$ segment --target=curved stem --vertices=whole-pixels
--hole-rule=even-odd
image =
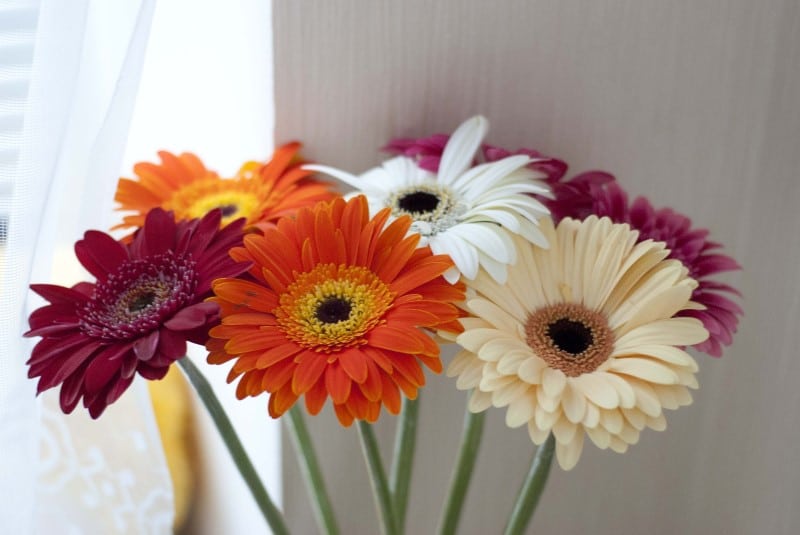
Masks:
[[[438,532],[441,535],[452,535],[456,533],[466,495],[477,457],[483,432],[485,412],[474,414],[467,409],[465,416],[461,444],[450,485],[443,515]]]
[[[519,492],[513,509],[503,535],[522,535],[532,517],[544,488],[550,471],[555,445],[555,440],[552,432],[543,444],[537,450],[534,456],[528,473]]]
[[[391,497],[383,464],[374,432],[370,424],[364,421],[359,420],[357,425],[364,455],[367,462],[373,493],[381,522],[384,535],[399,535]]]
[[[405,522],[416,441],[419,406],[419,398],[412,400],[404,397],[399,421],[395,438],[393,462],[391,470],[390,487],[393,498],[394,510],[396,517],[399,534],[404,532]]]
[[[317,523],[321,531],[328,535],[338,535],[339,530],[320,468],[318,460],[301,409],[296,405],[289,410],[289,418],[286,423],[297,451],[301,469],[308,491],[313,497],[312,502]]]
[[[275,535],[288,535],[289,532],[280,510],[274,505],[267,492],[225,412],[204,375],[197,368],[186,356],[177,361],[200,397],[219,432],[240,473],[245,481],[270,528]]]

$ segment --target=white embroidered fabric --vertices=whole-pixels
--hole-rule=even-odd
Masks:
[[[71,246],[86,228],[109,228],[113,192],[119,172],[153,10],[154,1],[104,2],[100,0],[0,0],[0,245],[2,273],[0,291],[0,532],[85,534],[110,533],[170,533],[173,513],[172,490],[144,381],[139,381],[96,422],[79,408],[70,417],[60,413],[56,390],[35,398],[35,383],[26,378],[26,361],[36,340],[22,339],[30,311],[43,304],[27,292],[30,281],[70,284],[82,279],[70,252]]]

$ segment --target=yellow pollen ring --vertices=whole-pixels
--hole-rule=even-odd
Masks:
[[[244,180],[232,179],[220,180],[215,178],[211,179],[199,180],[177,191],[163,207],[167,210],[174,210],[177,219],[192,219],[202,217],[212,209],[226,207],[234,207],[235,211],[228,209],[222,220],[222,225],[226,225],[233,220],[243,217],[250,219],[256,215],[261,203],[258,196],[249,183]]]
[[[390,307],[395,297],[387,285],[365,267],[328,264],[320,264],[309,272],[299,274],[295,280],[280,297],[280,303],[274,312],[279,325],[290,339],[302,346],[320,352],[330,353],[352,346],[365,344],[364,335],[383,321],[382,317]],[[348,317],[340,321],[326,323],[317,317],[319,306],[333,298],[349,303],[350,308]]]

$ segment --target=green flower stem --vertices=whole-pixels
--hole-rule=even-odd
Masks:
[[[393,508],[392,497],[390,493],[384,468],[374,431],[369,423],[359,420],[357,425],[364,455],[370,475],[371,485],[382,525],[382,531],[384,535],[399,535],[399,533]]]
[[[405,522],[416,441],[419,406],[419,399],[413,400],[403,397],[401,413],[395,437],[393,461],[390,479],[390,487],[393,498],[394,507],[399,533],[404,533]]]
[[[555,445],[555,440],[552,432],[543,444],[537,450],[534,456],[528,473],[519,492],[513,509],[503,535],[522,535],[532,517],[544,488],[550,471]]]
[[[444,512],[438,533],[442,535],[452,535],[456,533],[466,495],[477,457],[483,432],[485,417],[485,412],[474,414],[467,409],[464,420],[464,426],[461,443],[446,502]]]
[[[308,491],[313,497],[313,507],[317,523],[321,531],[328,535],[338,535],[339,530],[333,509],[326,488],[315,451],[301,410],[296,404],[289,411],[289,417],[287,424],[300,461],[301,469]]]
[[[289,532],[280,510],[274,505],[241,443],[231,423],[206,378],[186,356],[178,360],[178,362],[200,397],[217,428],[240,473],[245,481],[269,526],[275,535],[288,535]]]

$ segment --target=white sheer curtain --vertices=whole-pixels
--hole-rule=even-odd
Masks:
[[[100,0],[21,0],[0,2],[0,167],[0,213],[6,218],[7,238],[3,267],[0,306],[0,512],[4,533],[166,533],[172,524],[171,488],[144,384],[137,384],[96,423],[79,411],[68,418],[60,414],[55,397],[48,394],[36,399],[24,365],[34,341],[22,339],[28,313],[41,303],[31,302],[27,286],[31,281],[70,284],[82,277],[68,250],[85,229],[109,227],[114,186],[119,172],[155,1],[104,2]]]

